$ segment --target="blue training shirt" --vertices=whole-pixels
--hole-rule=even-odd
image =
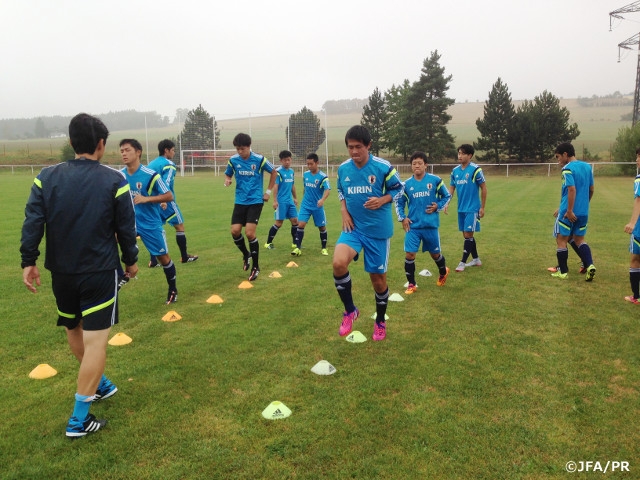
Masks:
[[[481,207],[481,201],[479,195],[480,185],[486,182],[481,167],[471,161],[464,169],[461,164],[454,168],[451,174],[450,181],[450,185],[455,187],[458,197],[458,212],[467,213],[477,212]]]
[[[165,184],[171,191],[174,195],[174,202],[175,198],[174,184],[176,172],[176,166],[174,162],[170,160],[163,156],[160,156],[155,159],[149,163],[147,167],[161,175],[162,178]]]
[[[407,216],[411,221],[411,228],[438,228],[440,224],[439,212],[447,206],[451,199],[451,195],[441,178],[435,175],[426,173],[420,181],[413,176],[404,182],[404,194],[395,202],[396,208],[396,213],[399,221],[404,220]],[[435,202],[437,205],[437,210],[431,213],[425,211]],[[405,216],[405,207],[408,206],[408,212]]]
[[[174,197],[173,201],[168,203],[166,210],[161,210],[161,214],[165,220],[170,218],[170,217],[178,212],[174,187],[176,171],[176,166],[174,162],[163,156],[159,156],[146,166],[160,175],[165,184],[171,191]]]
[[[352,218],[356,230],[363,234],[372,238],[387,239],[393,235],[394,226],[391,214],[391,203],[384,204],[381,208],[373,210],[364,208],[364,203],[371,197],[381,197],[387,194],[392,195],[392,201],[396,201],[404,193],[404,187],[396,170],[388,161],[369,154],[368,162],[360,169],[351,158],[342,163],[338,168],[337,181],[337,188],[339,200],[345,200],[347,209]]]
[[[160,195],[170,191],[161,178],[156,172],[141,164],[137,171],[130,176],[126,167],[121,170],[128,182],[130,187],[130,192],[132,199],[139,194],[146,197]],[[152,229],[163,225],[163,220],[161,214],[161,208],[159,203],[146,203],[142,204],[135,204],[136,226],[141,229]]]
[[[562,177],[561,195],[561,199],[558,218],[563,218],[568,208],[568,187],[573,186],[576,190],[576,195],[574,203],[573,212],[576,216],[585,216],[589,214],[590,194],[590,187],[594,185],[593,172],[591,166],[587,163],[580,160],[572,160],[564,166],[561,173]]]
[[[319,170],[315,175],[310,170],[303,173],[304,193],[302,203],[306,208],[311,209],[318,208],[317,203],[323,196],[325,191],[331,189],[328,177],[324,172]]]
[[[264,171],[271,173],[274,169],[273,165],[263,156],[255,153],[252,150],[249,157],[246,161],[238,154],[232,156],[229,160],[224,175],[231,177],[236,176],[235,204],[250,205],[263,203],[263,179]]]
[[[640,197],[640,175],[637,175],[634,182],[634,201],[636,197]],[[637,220],[632,233],[634,237],[639,238],[640,238],[640,216],[638,220]]]
[[[292,194],[292,189],[294,185],[295,178],[295,173],[293,169],[289,168],[287,169],[282,166],[276,168],[277,177],[276,175],[276,183],[278,186],[277,197],[278,203],[293,203]]]

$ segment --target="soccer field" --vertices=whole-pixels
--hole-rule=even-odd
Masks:
[[[176,179],[177,200],[183,212],[190,252],[201,256],[195,264],[177,264],[179,302],[171,306],[183,319],[164,323],[166,282],[160,269],[147,269],[148,252],[141,246],[138,278],[121,289],[120,322],[111,333],[125,332],[134,342],[124,346],[109,346],[106,373],[119,389],[119,394],[92,407],[92,413],[109,421],[104,430],[77,441],[65,439],[64,430],[71,409],[78,365],[68,348],[63,330],[57,327],[50,277],[39,262],[44,283],[34,296],[21,283],[19,244],[24,207],[33,179],[32,175],[0,175],[5,210],[0,241],[0,279],[4,300],[0,305],[0,411],[0,468],[2,478],[100,478],[117,479],[266,478],[521,479],[566,478],[569,461],[629,462],[629,472],[608,473],[607,478],[637,478],[640,474],[640,436],[638,429],[640,378],[638,307],[622,300],[628,294],[629,238],[623,231],[633,207],[633,178],[597,177],[587,237],[598,271],[592,284],[578,274],[577,257],[569,250],[569,280],[552,279],[545,268],[556,264],[552,227],[560,193],[560,177],[487,177],[488,201],[481,232],[476,235],[482,266],[455,273],[463,242],[457,227],[455,199],[440,224],[442,250],[452,271],[444,287],[435,287],[435,277],[418,277],[419,290],[401,302],[389,302],[386,341],[372,343],[374,295],[361,261],[351,265],[355,303],[363,313],[353,328],[368,337],[366,343],[352,344],[337,335],[343,308],[332,282],[331,257],[321,257],[318,232],[311,222],[307,225],[301,258],[291,258],[288,221],[275,238],[275,250],[260,250],[261,275],[250,290],[237,288],[248,277],[229,233],[234,188],[223,188],[223,177],[200,175]],[[388,271],[390,293],[404,294],[403,233],[397,221]],[[339,233],[339,206],[335,189],[326,203],[330,254]],[[290,418],[269,421],[260,414],[275,399],[292,410]],[[46,380],[31,380],[27,374],[40,363],[49,363],[59,374]],[[266,204],[257,232],[262,248],[272,221],[272,208]],[[317,376],[309,370],[322,358],[338,369],[332,376]],[[417,257],[417,270],[438,271],[427,253]],[[179,256],[172,227],[166,231],[174,261]],[[223,304],[206,303],[211,295],[220,295]],[[299,267],[286,268],[292,259]],[[268,277],[277,270],[282,278]]]

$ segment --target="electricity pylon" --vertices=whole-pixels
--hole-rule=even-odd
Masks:
[[[634,100],[632,120],[632,125],[633,127],[640,118],[640,51],[639,49],[634,96]],[[640,1],[637,1],[613,11],[609,13],[610,17],[610,30],[611,32],[612,18],[623,19],[622,13],[631,13],[640,11]],[[619,57],[618,62],[620,62],[620,49],[623,48],[628,50],[632,50],[631,46],[638,44],[640,49],[640,33],[629,38],[618,44],[619,50]]]

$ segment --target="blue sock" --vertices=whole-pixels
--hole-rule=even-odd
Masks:
[[[583,262],[585,268],[590,266],[593,262],[592,256],[590,248],[586,242],[581,244],[578,248],[580,255],[581,259]]]
[[[86,396],[75,393],[75,403],[71,421],[76,421],[81,424],[87,418],[91,404],[94,396]]]

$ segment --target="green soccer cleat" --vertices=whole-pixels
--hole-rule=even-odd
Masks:
[[[591,282],[595,276],[596,272],[596,268],[592,263],[586,270],[586,280],[587,282]]]

